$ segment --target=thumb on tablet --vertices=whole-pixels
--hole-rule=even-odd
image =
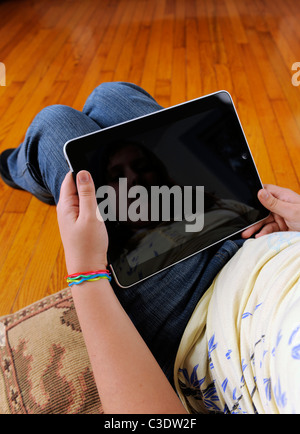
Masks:
[[[258,192],[258,197],[263,206],[273,213],[278,215],[284,218],[288,218],[290,217],[291,207],[292,204],[288,202],[281,200],[274,196],[271,192],[266,189],[263,189]]]
[[[94,183],[90,174],[88,171],[82,170],[77,175],[77,185],[79,200],[79,214],[83,216],[88,216],[91,212],[94,217],[96,211],[97,205],[95,194],[95,188]]]

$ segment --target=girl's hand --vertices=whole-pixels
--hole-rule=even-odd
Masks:
[[[282,231],[300,231],[300,195],[291,190],[273,185],[265,185],[263,189],[258,192],[258,197],[263,206],[271,212],[270,216],[262,222],[256,224],[242,233],[243,238],[247,238],[256,232],[258,232],[255,236],[256,238],[273,232]]]
[[[105,224],[97,211],[97,204],[95,194],[95,187],[91,175],[86,171],[80,171],[77,176],[77,191],[71,171],[67,174],[62,184],[61,189],[59,202],[57,206],[57,211],[58,221],[61,237],[63,243],[68,274],[98,270],[107,268],[107,259],[108,237]]]

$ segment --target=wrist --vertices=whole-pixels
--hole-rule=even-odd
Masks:
[[[103,270],[107,269],[108,267],[108,263],[106,259],[101,260],[97,261],[92,261],[88,260],[86,261],[82,259],[78,261],[74,260],[70,261],[66,260],[66,264],[68,275],[74,274],[77,273],[86,273],[90,271]]]

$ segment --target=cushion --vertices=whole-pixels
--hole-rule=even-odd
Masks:
[[[86,348],[75,309],[70,289],[65,289],[55,294],[47,297],[16,313],[0,318],[0,414],[99,414],[103,412]]]

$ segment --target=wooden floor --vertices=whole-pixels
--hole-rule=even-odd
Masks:
[[[57,103],[66,104],[81,110],[85,100],[94,87],[103,81],[131,81],[142,86],[164,106],[169,106],[222,89],[228,90],[232,95],[263,181],[289,187],[299,192],[300,154],[300,88],[292,85],[292,65],[300,60],[300,17],[299,0],[45,0],[0,1],[0,61],[6,65],[6,86],[0,87],[0,150],[18,146],[22,141],[27,128],[36,113],[49,104]],[[0,180],[0,315],[15,311],[65,286],[64,277],[66,273],[63,252],[57,225],[55,208],[42,204],[26,193],[9,189]]]

